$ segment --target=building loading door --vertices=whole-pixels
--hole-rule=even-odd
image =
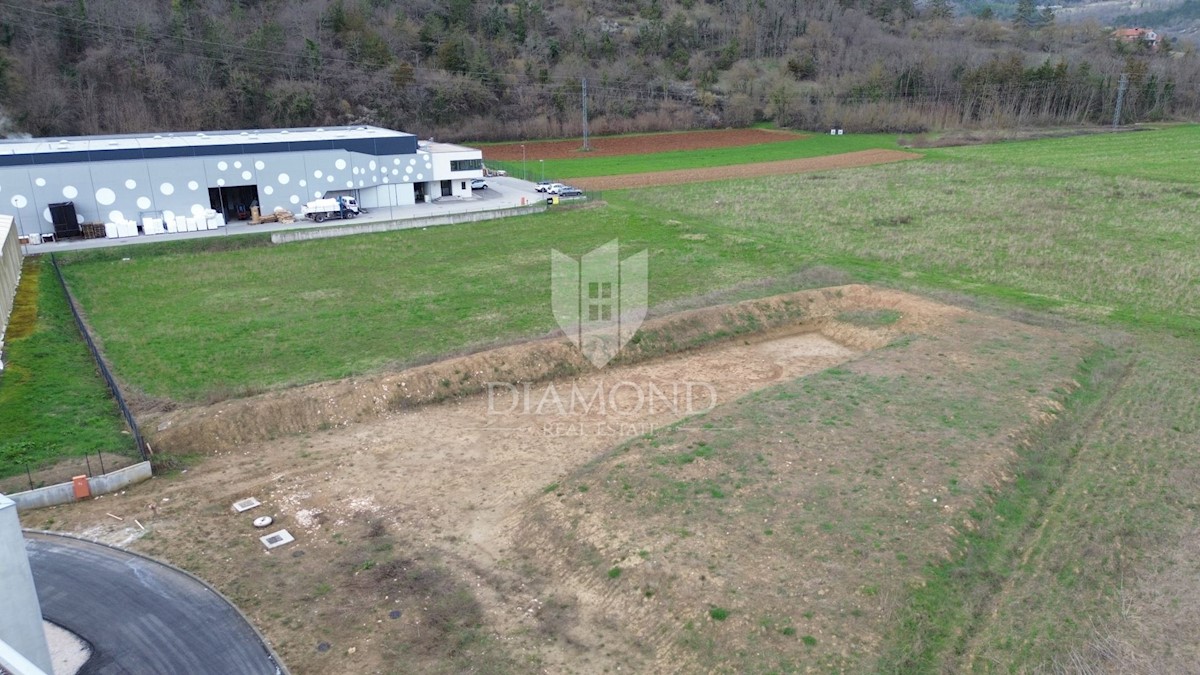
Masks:
[[[208,188],[211,208],[224,214],[226,222],[237,220],[250,220],[250,206],[259,205],[258,190],[257,185],[246,185],[242,186],[235,186],[213,187]]]

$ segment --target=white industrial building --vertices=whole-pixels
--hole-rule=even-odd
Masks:
[[[0,140],[0,207],[15,215],[20,233],[35,241],[54,233],[60,238],[79,235],[83,223],[104,223],[107,236],[127,236],[217,228],[231,220],[248,218],[252,204],[268,215],[278,207],[298,213],[302,204],[317,198],[350,195],[366,209],[413,205],[446,197],[469,197],[473,178],[483,177],[481,151],[448,144],[419,141],[414,135],[376,127],[355,127],[174,133]]]

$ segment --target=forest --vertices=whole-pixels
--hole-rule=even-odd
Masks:
[[[1120,123],[1195,118],[1200,107],[1200,63],[1192,45],[1168,40],[1160,49],[1111,39],[1112,28],[1091,22],[1068,24],[1024,0],[1001,12],[931,0],[447,0],[0,0],[0,122],[4,133],[49,136],[152,131],[376,124],[447,140],[493,140],[578,135],[586,82],[591,133],[734,126],[765,122],[793,128],[905,132],[960,128],[1111,123],[1121,97]]]

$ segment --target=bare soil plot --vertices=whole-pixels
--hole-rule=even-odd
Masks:
[[[576,158],[583,156],[611,156],[732,147],[757,144],[801,140],[808,136],[786,131],[762,129],[723,129],[713,130],[602,137],[592,138],[589,143],[592,149],[585,154],[580,151],[581,139],[529,142],[524,144],[524,156],[521,143],[483,146],[483,160],[518,161],[523,158],[554,159]]]
[[[1006,467],[1023,433],[1053,418],[1057,393],[1071,389],[1071,367],[1086,345],[1053,331],[983,316],[897,292],[852,286],[771,298],[769,306],[806,308],[806,317],[761,334],[577,377],[545,381],[511,380],[513,387],[349,419],[348,427],[238,443],[210,435],[211,457],[182,474],[153,480],[119,495],[31,514],[26,526],[73,530],[165,558],[209,580],[233,599],[269,637],[293,672],[533,671],[764,669],[789,665],[831,668],[869,664],[889,614],[924,564],[944,557],[963,512],[983,490],[1007,480]],[[266,553],[248,521],[268,514],[298,537],[295,544]],[[235,516],[231,503],[251,495],[264,506]],[[543,346],[528,346],[533,359],[544,357]]]
[[[601,190],[645,187],[801,173],[847,168],[854,168],[921,158],[919,154],[887,149],[873,149],[820,157],[693,169],[688,169],[575,179],[571,183],[585,190]]]

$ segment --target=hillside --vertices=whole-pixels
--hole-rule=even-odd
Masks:
[[[505,139],[570,135],[579,131],[583,80],[587,78],[592,129],[595,133],[705,126],[742,126],[762,120],[793,127],[914,132],[949,127],[1108,122],[1112,117],[1119,73],[1132,74],[1123,121],[1195,117],[1200,105],[1200,67],[1194,54],[1154,54],[1113,44],[1097,23],[1067,24],[1020,6],[981,19],[942,0],[816,0],[811,2],[712,0],[399,1],[393,0],[183,0],[134,4],[115,0],[33,0],[27,3],[0,0],[0,104],[11,132],[56,135],[208,128],[239,128],[374,123],[450,139]]]

